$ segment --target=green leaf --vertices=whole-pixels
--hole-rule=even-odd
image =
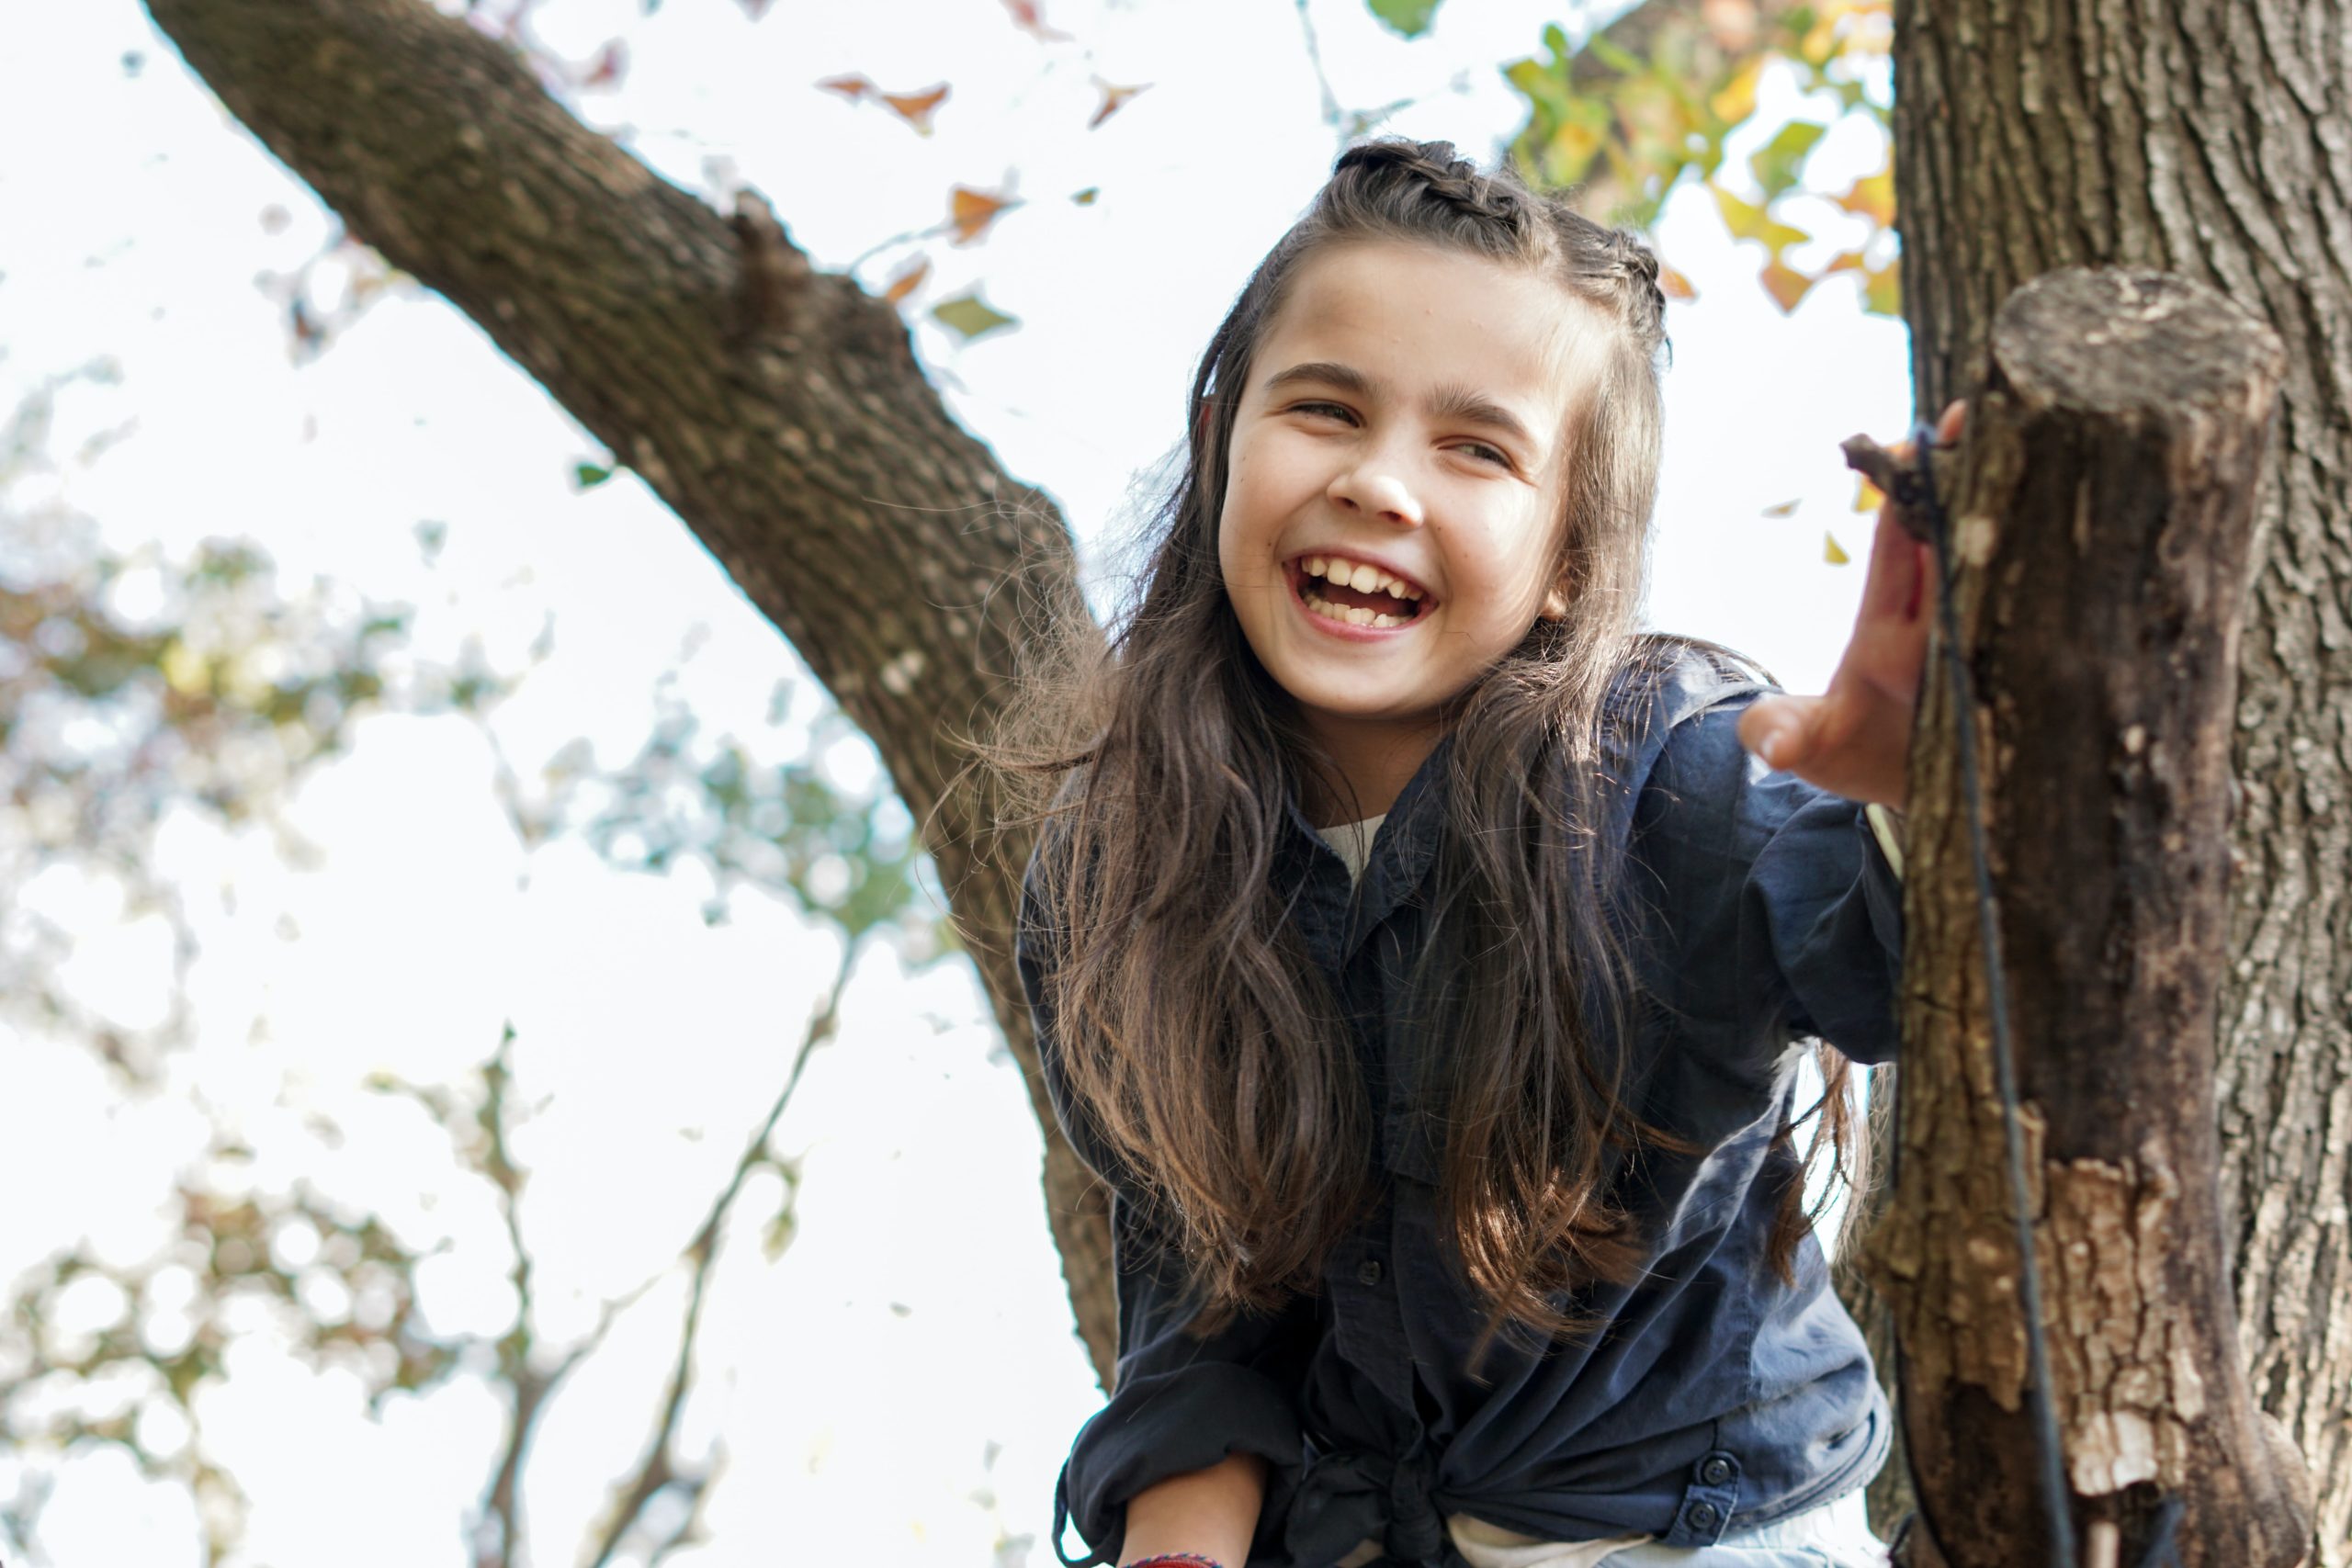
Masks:
[[[610,479],[616,470],[612,466],[581,462],[575,465],[573,475],[575,489],[582,491],[592,489]]]
[[[1374,16],[1401,36],[1408,39],[1420,37],[1430,28],[1434,14],[1442,0],[1367,0],[1368,8]]]
[[[1826,133],[1826,126],[1803,121],[1792,121],[1784,126],[1750,161],[1752,169],[1764,192],[1768,202],[1796,185],[1803,162]]]
[[[935,305],[930,312],[933,318],[968,342],[992,332],[1017,325],[1017,319],[999,311],[981,301],[976,293],[968,293]]]

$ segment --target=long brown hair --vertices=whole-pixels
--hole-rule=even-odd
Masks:
[[[1378,141],[1349,149],[1308,210],[1261,263],[1208,344],[1190,391],[1186,463],[1153,523],[1136,592],[1102,637],[1075,600],[1062,604],[989,751],[1047,823],[1036,871],[1058,952],[1048,980],[1069,1099],[1148,1218],[1179,1246],[1203,1302],[1198,1333],[1317,1289],[1321,1261],[1375,1194],[1369,1106],[1337,999],[1307,957],[1275,873],[1291,803],[1308,789],[1345,801],[1346,783],[1250,650],[1221,581],[1217,544],[1229,442],[1256,349],[1304,260],[1336,243],[1390,239],[1440,246],[1547,276],[1611,326],[1591,385],[1573,402],[1557,581],[1569,613],[1543,621],[1453,705],[1427,943],[1406,994],[1444,1070],[1426,1087],[1445,1116],[1442,1194],[1464,1275],[1490,1308],[1479,1351],[1510,1322],[1548,1337],[1594,1326],[1565,1310],[1564,1293],[1592,1280],[1629,1281],[1646,1257],[1633,1217],[1611,1194],[1612,1172],[1645,1145],[1694,1153],[1627,1105],[1622,1053],[1637,1008],[1623,934],[1609,913],[1623,847],[1602,833],[1605,739],[1643,710],[1642,695],[1688,644],[1634,634],[1658,466],[1663,310],[1656,257],[1633,234],[1599,226],[1507,173],[1481,174],[1445,143]],[[1809,1219],[1792,1177],[1770,1250],[1782,1279]],[[1843,1167],[1849,1144],[1843,1059],[1825,1051],[1831,1139]]]

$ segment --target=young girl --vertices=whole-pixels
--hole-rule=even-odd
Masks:
[[[1027,879],[1017,954],[1058,1121],[1112,1194],[1120,1337],[1115,1394],[1079,1435],[1058,1486],[1055,1540],[1064,1563],[1241,1568],[1787,1568],[1883,1563],[1860,1494],[1888,1454],[1891,1416],[1860,1335],[1829,1287],[1792,1138],[1802,1041],[1822,1037],[1832,1152],[1847,1156],[1846,1062],[1890,1056],[1900,930],[1895,828],[1928,608],[1920,550],[1883,516],[1858,633],[1826,698],[1772,697],[1756,668],[1713,646],[1634,633],[1659,453],[1662,299],[1645,248],[1432,142],[1359,145],[1251,277],[1207,348],[1192,391],[1189,464],[1162,516],[1137,603],[1026,715],[1062,726],[1034,771],[1057,785]],[[1091,1552],[1061,1549],[1070,1521]]]

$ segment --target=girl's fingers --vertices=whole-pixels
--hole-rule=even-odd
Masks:
[[[1812,750],[1815,728],[1822,698],[1777,694],[1758,700],[1741,714],[1737,732],[1744,746],[1771,767],[1783,770],[1802,766]]]

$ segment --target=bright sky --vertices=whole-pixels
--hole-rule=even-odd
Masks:
[[[246,1132],[266,1184],[304,1178],[432,1247],[423,1302],[437,1328],[499,1333],[513,1307],[497,1215],[415,1106],[365,1091],[369,1074],[456,1081],[514,1024],[523,1096],[546,1104],[518,1141],[547,1337],[560,1340],[671,1261],[775,1089],[838,953],[836,938],[763,895],[736,894],[727,925],[704,924],[708,875],[688,862],[666,877],[617,874],[576,841],[525,852],[491,795],[492,752],[469,721],[383,716],[300,795],[288,820],[323,852],[316,869],[289,870],[269,835],[174,820],[157,856],[186,886],[203,946],[190,976],[199,1034],[153,1101],[125,1103],[79,1043],[1,1032],[0,1190],[42,1197],[0,1207],[0,1278],[81,1239],[128,1264],[168,1240],[160,1198],[204,1139],[203,1104]],[[554,650],[492,720],[500,748],[527,775],[576,736],[616,766],[643,742],[664,675],[704,724],[775,760],[797,754],[820,700],[795,659],[675,520],[630,479],[575,494],[571,466],[604,455],[461,318],[428,296],[386,298],[314,363],[291,362],[282,307],[258,280],[296,270],[326,243],[329,217],[220,110],[129,0],[85,0],[16,22],[0,87],[0,410],[51,377],[107,355],[120,379],[63,392],[52,448],[62,473],[19,496],[86,513],[119,550],[246,536],[277,559],[281,582],[419,605],[417,657],[453,660],[470,637],[512,670],[551,620]],[[1085,45],[1040,46],[989,0],[775,7],[755,26],[731,0],[555,0],[541,34],[575,56],[626,35],[632,69],[587,110],[688,189],[754,183],[825,266],[940,218],[949,185],[1018,182],[1030,201],[971,250],[937,251],[927,302],[975,283],[1023,327],[964,346],[919,316],[918,348],[1010,471],[1052,489],[1091,552],[1172,440],[1193,359],[1250,266],[1308,197],[1335,153],[1293,6],[1283,0],[1048,0],[1047,16]],[[772,1264],[756,1243],[781,1188],[755,1179],[719,1269],[686,1450],[725,1450],[708,1540],[676,1563],[1045,1564],[1054,1472],[1098,1400],[1041,1213],[1036,1124],[966,966],[911,973],[878,946],[854,977],[838,1041],[814,1061],[775,1144],[805,1158],[797,1239]],[[1908,420],[1902,329],[1860,317],[1842,279],[1782,319],[1703,198],[1672,204],[1657,239],[1701,297],[1672,307],[1668,453],[1652,620],[1741,646],[1801,690],[1825,680],[1850,621],[1862,568],[1824,564],[1825,529],[1858,551],[1868,537],[1835,443],[1859,429],[1890,436]],[[243,1562],[456,1563],[499,1438],[499,1410],[471,1377],[366,1419],[356,1381],[291,1361],[261,1323],[201,1404],[209,1444],[253,1499]],[[1419,98],[1388,124],[1487,156],[1519,117],[1495,65],[1534,50],[1554,3],[1452,0],[1430,40],[1397,41],[1350,0],[1311,6],[1334,88],[1349,107]],[[682,1298],[673,1269],[550,1412],[526,1495],[541,1563],[563,1562],[646,1434]],[[188,1503],[103,1450],[65,1458],[39,1545],[55,1563],[198,1562]],[[62,874],[19,890],[19,904],[76,931],[75,987],[127,1027],[161,1021],[173,972],[160,924],[120,921],[119,889]],[[810,85],[854,71],[895,90],[953,84],[933,138]],[[1877,166],[1876,134],[1849,124],[1815,156],[1824,185]],[[1153,86],[1092,133],[1093,76]],[[1768,81],[1755,141],[1798,106],[1787,82]],[[447,525],[437,570],[421,564],[415,528]],[[874,765],[861,743],[831,758],[852,783]],[[0,1454],[0,1500],[26,1480],[25,1461]],[[783,726],[766,719],[778,682],[797,683]],[[1853,242],[1824,207],[1822,254]],[[128,424],[128,437],[84,460],[85,440]],[[878,283],[905,247],[866,264]]]

